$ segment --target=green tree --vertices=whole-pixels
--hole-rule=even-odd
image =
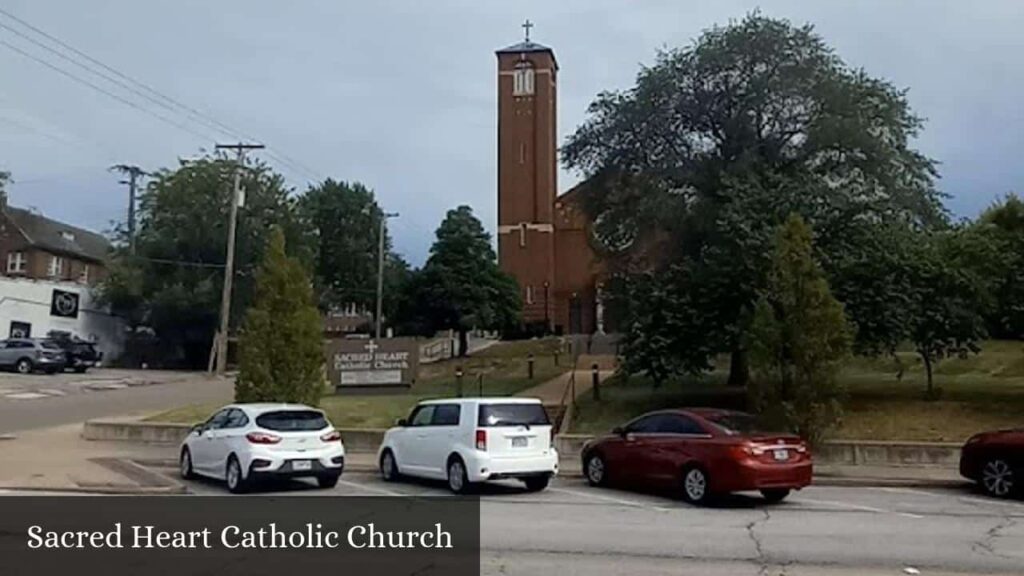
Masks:
[[[357,182],[349,183],[329,179],[311,188],[298,200],[298,211],[304,229],[309,236],[308,244],[312,247],[314,280],[317,284],[322,308],[339,307],[352,304],[373,311],[375,304],[380,226],[383,213],[376,201],[372,190]],[[394,294],[404,280],[404,273],[408,266],[400,257],[392,253],[390,237],[385,236],[386,265],[385,274],[385,294]]]
[[[908,296],[908,337],[925,366],[928,398],[937,398],[941,392],[934,387],[933,376],[935,365],[945,357],[964,357],[980,351],[980,341],[986,337],[985,316],[991,305],[989,281],[979,270],[979,263],[991,260],[993,247],[984,237],[974,234],[972,230],[963,228],[940,233],[919,235],[911,248],[913,256],[904,268]]]
[[[315,303],[310,278],[298,260],[286,256],[284,235],[280,229],[274,228],[262,263],[256,274],[255,299],[247,311],[239,342],[239,372],[235,387],[235,397],[237,402],[290,402],[317,405],[325,387],[323,368],[322,325]]]
[[[832,294],[823,272],[813,256],[811,230],[799,216],[792,215],[777,233],[766,289],[756,303],[749,335],[752,363],[755,374],[750,390],[753,406],[769,420],[783,424],[813,443],[819,442],[827,431],[840,421],[842,390],[836,376],[840,363],[849,353],[852,339],[842,305]]]
[[[127,251],[127,242],[122,242],[112,261],[112,274],[98,289],[115,313],[137,319],[154,330],[167,353],[165,361],[195,367],[205,367],[218,320],[235,161],[218,154],[182,161],[176,169],[164,169],[155,173],[140,197],[135,255]],[[279,226],[292,241],[289,245],[295,254],[307,261],[309,252],[300,241],[299,227],[284,179],[261,163],[250,160],[243,172],[242,184],[245,191],[245,205],[239,210],[231,325],[236,326],[252,298],[254,269],[260,261],[271,229]]]
[[[792,213],[800,214],[818,233],[817,255],[836,292],[855,299],[861,292],[845,283],[862,283],[840,257],[854,249],[869,258],[888,249],[882,242],[864,243],[880,227],[924,228],[942,223],[946,217],[934,184],[934,163],[909,146],[923,124],[910,110],[904,92],[845,64],[808,25],[799,27],[755,13],[738,22],[706,31],[692,46],[660,53],[654,65],[641,70],[635,86],[627,91],[602,93],[590,107],[588,118],[569,139],[564,151],[565,164],[587,177],[583,205],[594,223],[594,238],[613,274],[627,276],[615,298],[627,310],[651,313],[626,314],[624,354],[648,358],[675,373],[707,371],[716,353],[732,353],[731,383],[747,382],[745,338],[757,296],[766,287],[774,230]],[[856,335],[865,350],[898,338],[897,325],[880,323]],[[891,309],[897,301],[869,292],[852,310],[871,310],[873,303]],[[642,351],[652,342],[675,358]],[[868,321],[854,316],[856,327]]]
[[[994,301],[993,306],[986,319],[989,332],[994,337],[1006,339],[1024,340],[1024,202],[1016,194],[1009,194],[984,212],[975,225],[978,233],[985,235],[993,245],[995,257],[989,261]]]
[[[503,329],[518,325],[521,313],[521,305],[518,288],[514,279],[499,270],[489,235],[467,205],[449,211],[436,232],[436,237],[427,262],[414,282],[414,307],[422,325],[430,330],[454,329],[459,335],[459,355],[464,356],[468,351],[467,333],[472,329]]]

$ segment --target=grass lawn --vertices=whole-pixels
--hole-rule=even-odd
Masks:
[[[568,357],[564,354],[559,358],[561,366],[556,366],[553,352],[557,346],[557,339],[543,339],[496,344],[467,358],[450,360],[421,366],[419,380],[408,393],[384,395],[324,396],[319,404],[337,427],[382,428],[392,426],[395,420],[408,414],[414,404],[425,398],[454,396],[456,389],[454,373],[457,366],[462,366],[465,375],[463,381],[465,395],[474,396],[479,393],[478,376],[483,375],[483,394],[493,396],[511,395],[555,377],[568,369]],[[150,421],[194,423],[205,420],[219,405],[188,405],[151,416]],[[528,356],[532,353],[535,359],[534,380],[528,379]]]
[[[894,359],[852,359],[839,375],[849,394],[842,426],[832,436],[847,439],[940,441],[961,442],[974,433],[982,430],[1024,426],[1024,342],[989,341],[985,343],[981,354],[965,359],[943,360],[936,368],[935,383],[943,391],[939,401],[924,400],[925,376],[919,359],[911,352],[900,353],[900,362],[904,368],[902,379],[897,379],[898,365]],[[580,433],[606,431],[639,414],[659,408],[687,406],[716,406],[742,409],[746,401],[744,392],[724,387],[724,372],[716,371],[702,379],[671,382],[656,390],[646,380],[634,378],[627,382],[617,378],[602,388],[602,401],[598,404],[589,396],[580,399],[572,430]]]

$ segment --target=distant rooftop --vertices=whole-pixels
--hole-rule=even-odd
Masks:
[[[110,249],[110,244],[102,235],[63,223],[26,210],[8,206],[3,210],[12,223],[21,231],[32,246],[56,253],[74,256],[101,263],[105,260]]]
[[[520,54],[540,52],[546,52],[551,54],[553,60],[555,60],[553,48],[534,42],[530,38],[530,31],[535,25],[527,19],[522,26],[525,32],[525,36],[523,41],[513,45],[497,50],[495,54]],[[557,69],[557,60],[555,64]]]

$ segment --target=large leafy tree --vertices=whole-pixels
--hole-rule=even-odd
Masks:
[[[116,253],[111,265],[111,274],[98,290],[104,301],[112,305],[114,312],[153,329],[162,344],[167,362],[196,367],[205,366],[218,319],[235,161],[220,155],[209,155],[193,160],[183,160],[177,168],[161,170],[154,174],[140,197],[135,255],[123,248]],[[239,210],[232,309],[232,325],[237,325],[252,298],[254,270],[262,258],[271,228],[280,227],[289,238],[301,238],[288,190],[281,176],[257,161],[250,161],[243,170],[244,206]],[[289,243],[296,254],[307,260],[309,252],[299,240]]]
[[[823,272],[813,255],[811,230],[799,216],[793,214],[777,232],[766,288],[755,305],[750,334],[750,347],[755,376],[751,389],[753,404],[769,421],[782,424],[812,442],[818,442],[828,430],[837,424],[841,415],[842,390],[836,378],[840,363],[849,354],[852,338],[842,305],[832,294]]]
[[[986,320],[990,334],[999,338],[1024,340],[1024,200],[1011,193],[985,211],[974,226],[977,233],[985,236],[992,245],[996,257],[988,261],[994,301]]]
[[[755,13],[736,23],[707,30],[692,46],[660,53],[654,65],[641,70],[635,87],[626,91],[602,93],[590,107],[588,118],[570,138],[564,150],[565,163],[589,179],[582,198],[593,223],[593,235],[613,273],[624,277],[613,297],[626,314],[625,354],[652,362],[633,362],[631,369],[674,373],[707,371],[715,354],[728,351],[732,356],[731,382],[745,384],[748,372],[744,342],[757,294],[766,286],[774,229],[796,212],[819,233],[818,255],[837,295],[868,300],[863,303],[846,302],[852,312],[899,305],[891,293],[862,292],[850,286],[866,284],[842,255],[853,251],[867,259],[888,249],[874,230],[880,227],[925,228],[945,221],[939,194],[934,187],[934,163],[909,146],[922,124],[909,108],[904,92],[845,64],[808,25],[799,27]],[[871,319],[852,316],[862,349],[885,348],[900,336],[884,323],[858,330]]]
[[[318,288],[321,308],[339,307],[354,304],[369,311],[374,309],[377,277],[380,225],[383,214],[376,201],[372,190],[357,182],[350,183],[329,179],[311,188],[298,200],[298,211],[312,251],[314,279]],[[385,231],[385,295],[398,294],[408,266],[403,259],[391,251],[391,242]]]
[[[309,276],[298,260],[288,257],[285,251],[285,237],[280,229],[274,229],[263,261],[255,276],[255,300],[247,311],[239,342],[239,373],[235,386],[235,396],[237,402],[287,402],[317,405],[324,390],[322,327]]]
[[[460,206],[449,211],[437,230],[428,260],[413,282],[412,288],[414,307],[419,324],[429,330],[453,329],[459,333],[459,355],[467,354],[467,334],[472,328],[489,329],[503,329],[518,325],[521,311],[518,289],[514,279],[499,270],[490,237],[468,206]]]

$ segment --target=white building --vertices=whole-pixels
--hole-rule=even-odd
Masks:
[[[107,361],[118,358],[123,352],[126,336],[126,326],[124,322],[96,304],[88,286],[73,282],[46,281],[4,277],[0,277],[0,339],[10,337],[45,337],[51,331],[63,331],[83,339],[95,342]]]

